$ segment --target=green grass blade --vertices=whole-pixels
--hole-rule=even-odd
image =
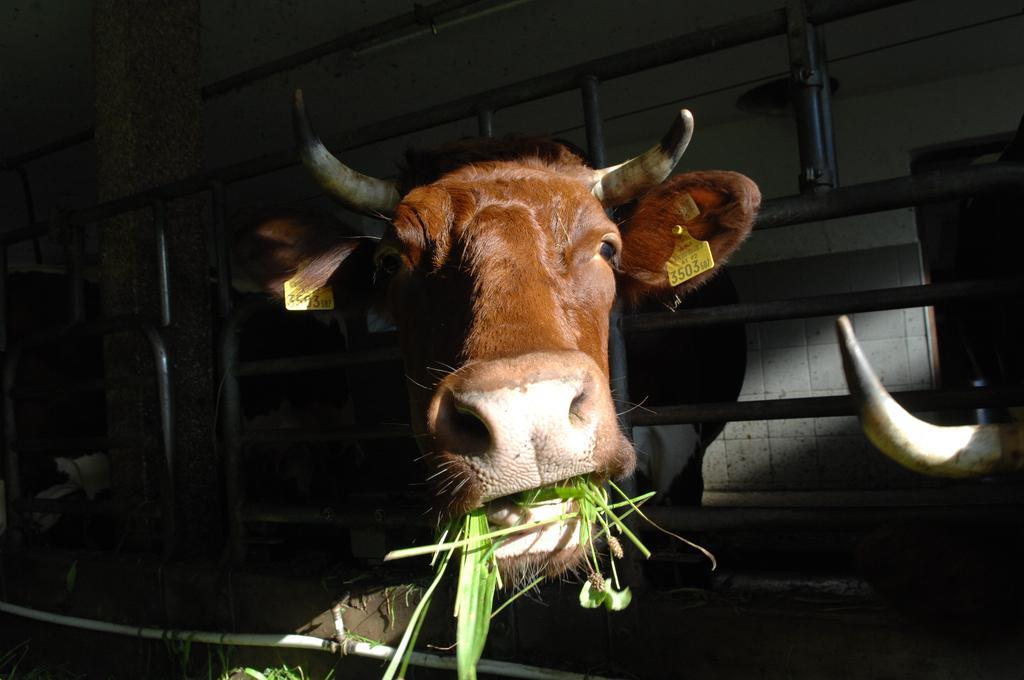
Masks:
[[[452,555],[453,551],[449,551],[440,561],[434,579],[423,594],[412,615],[408,625],[383,676],[383,680],[393,680],[400,666],[407,667],[406,653],[415,643],[415,638],[418,634],[422,621],[426,614],[433,593],[442,579]]]

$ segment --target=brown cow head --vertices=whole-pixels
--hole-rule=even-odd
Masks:
[[[673,299],[704,281],[713,270],[670,286],[665,265],[682,242],[676,225],[684,226],[693,238],[708,242],[716,264],[721,264],[748,234],[761,197],[755,185],[741,174],[718,172],[684,174],[662,183],[689,142],[693,118],[684,110],[660,144],[641,156],[614,168],[593,170],[563,144],[537,139],[479,140],[458,143],[430,154],[411,157],[407,174],[397,184],[369,178],[341,165],[312,133],[298,94],[295,119],[304,162],[322,186],[350,208],[390,218],[391,224],[380,242],[351,238],[300,220],[272,220],[242,235],[237,246],[254,264],[249,271],[268,291],[280,295],[285,279],[307,291],[331,284],[341,296],[342,278],[363,267],[362,278],[381,287],[400,333],[414,421],[441,513],[455,515],[488,503],[492,522],[505,525],[524,519],[506,497],[575,476],[620,477],[631,473],[636,454],[619,428],[608,373],[609,314],[619,290],[633,300],[648,294]],[[547,529],[505,541],[498,554],[506,568],[534,564],[556,573],[575,560],[575,530],[549,524]],[[608,218],[607,209],[636,199],[620,224]]]

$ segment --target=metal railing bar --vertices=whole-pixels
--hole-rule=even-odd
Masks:
[[[932,203],[956,200],[1001,189],[1024,187],[1024,163],[997,162],[966,168],[946,169],[859,184],[806,195],[797,195],[767,200],[760,208],[755,225],[755,229],[765,229],[871,213]]]
[[[410,438],[413,434],[411,428],[405,425],[371,427],[355,426],[342,428],[322,429],[294,428],[262,428],[246,430],[241,437],[241,442],[249,444],[258,443],[321,442],[339,442]]]
[[[335,353],[240,362],[234,372],[237,377],[254,376],[324,370],[366,364],[397,361],[401,359],[401,352],[397,346],[374,349]]]
[[[870,528],[894,521],[936,521],[970,523],[981,521],[998,524],[1024,524],[1024,505],[993,505],[913,506],[800,507],[796,508],[752,507],[701,507],[651,506],[644,509],[645,515],[664,529],[692,532],[722,532],[776,530],[845,530]],[[393,509],[352,509],[329,506],[315,507],[254,505],[243,508],[242,517],[246,523],[325,525],[349,528],[433,527],[436,523],[433,517],[417,508]],[[657,531],[655,527],[639,521],[635,527],[641,531]]]
[[[91,437],[30,438],[13,440],[8,446],[22,453],[73,451],[88,451],[100,449],[119,449],[144,448],[152,443],[144,437],[115,437],[95,436]]]
[[[423,511],[422,507],[414,508],[365,509],[337,508],[332,506],[312,507],[290,506],[251,505],[244,507],[241,514],[243,521],[250,523],[327,525],[346,527],[392,527],[397,528],[413,526],[435,526],[435,519]]]
[[[232,309],[231,268],[227,229],[226,210],[226,189],[222,182],[214,182],[211,186],[211,218],[212,240],[215,252],[214,257],[217,273],[218,311],[221,318],[226,318]]]
[[[707,29],[702,29],[654,43],[572,66],[550,73],[391,118],[327,137],[327,145],[339,152],[413,133],[463,119],[475,119],[481,109],[496,110],[577,89],[582,78],[589,75],[604,81],[724,49],[784,34],[787,29],[786,11],[781,8]],[[95,222],[123,212],[141,208],[155,198],[173,199],[200,192],[216,181],[228,183],[266,174],[298,164],[298,154],[291,148],[240,162],[149,190],[69,213],[75,224]],[[808,3],[808,20],[815,24],[825,23],[905,3],[911,0],[815,0]],[[8,243],[43,234],[33,226],[7,231],[2,237]]]
[[[634,413],[632,422],[633,426],[646,426],[687,423],[783,419],[856,415],[858,411],[852,398],[848,395],[838,396],[777,399],[708,403],[647,407]],[[960,410],[1024,404],[1024,387],[970,388],[950,390],[930,390],[893,392],[894,399],[910,411]]]
[[[133,501],[125,500],[79,500],[24,498],[19,498],[14,505],[15,509],[24,513],[50,513],[80,515],[130,515],[149,518],[159,518],[159,512],[153,505],[140,500]]]
[[[298,67],[327,55],[347,50],[354,50],[405,35],[410,31],[430,31],[432,23],[444,14],[454,12],[480,2],[480,0],[444,0],[428,5],[416,5],[414,10],[345,34],[333,39],[246,70],[202,87],[201,92],[203,99],[209,99],[248,85],[277,73]]]
[[[654,506],[644,509],[645,514],[655,523],[668,530],[697,532],[755,531],[789,529],[846,529],[869,528],[897,521],[938,521],[985,525],[993,524],[1024,524],[1024,505],[993,505],[989,506],[955,505],[953,506],[831,507],[772,508],[760,507],[686,507]],[[636,528],[642,531],[653,531],[657,529],[643,522],[638,522]]]
[[[143,379],[107,380],[100,378],[58,383],[45,383],[13,388],[10,395],[13,399],[23,399],[44,398],[57,394],[104,391],[114,389],[124,389],[133,388],[144,384]]]
[[[156,252],[158,300],[159,304],[159,327],[168,327],[172,321],[172,309],[170,275],[166,233],[167,223],[167,210],[165,201],[158,199],[154,199],[151,204],[153,216],[153,224]]]
[[[682,308],[675,312],[662,312],[630,315],[624,319],[627,332],[645,332],[674,328],[693,328],[732,323],[745,323],[836,315],[840,314],[926,306],[952,302],[1024,295],[1024,278],[1002,278],[910,286],[762,302],[742,303],[690,309]]]

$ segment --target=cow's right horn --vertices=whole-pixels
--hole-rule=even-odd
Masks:
[[[1019,424],[952,426],[937,426],[917,419],[900,406],[884,388],[868,363],[846,316],[837,319],[837,330],[846,378],[851,395],[856,402],[862,427],[869,440],[885,454],[905,467],[928,475],[961,478],[1024,470],[1024,432]]]
[[[683,108],[674,120],[672,125],[660,142],[640,155],[618,165],[593,171],[592,179],[593,183],[592,192],[605,206],[610,207],[623,204],[662,182],[668,177],[686,149],[692,137],[694,125],[693,116],[689,110]]]
[[[298,88],[294,93],[293,112],[293,123],[302,162],[320,186],[331,196],[350,209],[375,217],[391,217],[402,198],[394,182],[368,176],[351,169],[331,154],[313,131],[305,110],[303,92]]]

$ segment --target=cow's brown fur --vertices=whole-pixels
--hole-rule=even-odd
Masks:
[[[476,363],[555,351],[583,352],[608,376],[608,316],[618,291],[632,301],[649,294],[682,294],[712,274],[704,274],[672,290],[664,268],[676,242],[671,228],[680,223],[680,194],[689,192],[702,214],[684,224],[695,238],[709,241],[717,263],[724,261],[749,232],[760,197],[755,184],[739,174],[722,172],[689,173],[669,180],[640,198],[617,226],[590,192],[590,169],[568,147],[545,140],[517,138],[455,143],[434,154],[412,154],[401,182],[407,191],[377,252],[401,258],[401,265],[388,284],[388,304],[400,330],[407,372],[413,381],[427,386],[437,381],[431,370],[446,367],[461,369]],[[243,235],[250,253],[259,251],[259,243],[274,254],[256,256],[258,273],[270,292],[280,295],[280,283],[291,276],[312,288],[323,284],[359,244],[345,238],[308,235],[309,225],[271,220]],[[604,439],[594,461],[598,475],[619,475],[632,469],[633,449],[616,429],[617,442]],[[468,471],[466,482],[441,505],[457,513],[475,506],[481,495]],[[429,435],[426,415],[433,391],[413,389],[410,393],[415,430]],[[619,253],[610,263],[601,257],[602,241],[614,244]],[[444,451],[435,451],[429,462],[452,461]]]

